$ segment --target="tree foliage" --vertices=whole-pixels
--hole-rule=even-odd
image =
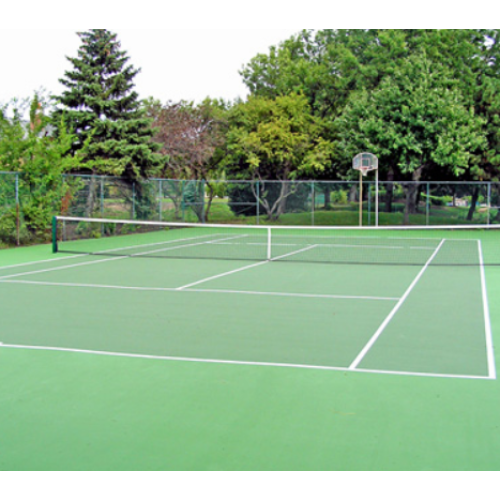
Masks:
[[[379,155],[381,180],[405,182],[423,180],[500,181],[500,29],[306,29],[248,61],[240,73],[251,94],[248,100],[231,103],[209,100],[199,104],[184,102],[163,104],[153,98],[141,103],[133,85],[139,70],[133,67],[115,34],[102,28],[77,33],[82,42],[76,56],[67,58],[72,65],[61,80],[65,90],[56,98],[57,110],[50,115],[50,100],[39,95],[24,106],[19,101],[0,108],[0,169],[23,173],[32,203],[25,206],[25,226],[32,235],[40,231],[67,185],[59,180],[63,172],[120,176],[127,184],[133,184],[138,218],[152,217],[152,195],[143,180],[153,177],[169,177],[190,182],[190,196],[201,205],[220,193],[214,179],[232,177],[264,183],[275,181],[352,179],[351,158],[365,149]],[[287,187],[244,194],[272,218],[278,217],[295,193]],[[407,188],[407,213],[412,210],[417,194]],[[96,192],[89,189],[88,206],[91,215]]]
[[[436,64],[432,64],[425,56],[413,56],[403,61],[391,77],[386,77],[376,89],[370,92],[366,90],[353,94],[337,123],[339,134],[342,140],[341,149],[346,156],[346,163],[360,150],[369,150],[378,156],[383,170],[393,168],[397,170],[396,180],[443,180],[462,176],[473,168],[476,151],[480,150],[485,143],[482,131],[483,120],[476,117],[474,111],[466,106],[465,99],[449,77],[445,69]]]
[[[150,98],[144,104],[147,115],[153,119],[154,135],[153,139],[159,146],[164,159],[164,164],[160,174],[163,178],[196,181],[188,184],[190,196],[193,201],[192,207],[200,221],[207,222],[213,199],[220,194],[220,183],[214,182],[224,177],[223,166],[226,155],[226,134],[228,125],[227,106],[224,102],[207,99],[198,105],[189,102],[169,103],[163,104]],[[182,192],[183,184],[170,183],[168,191],[178,214],[180,200],[187,194]],[[205,208],[205,188],[208,195],[208,206]]]
[[[431,64],[425,56],[412,56],[404,60],[391,77],[386,77],[376,89],[370,92],[365,90],[352,96],[338,121],[341,149],[346,156],[346,164],[359,151],[370,151],[378,156],[382,174],[386,178],[415,181],[428,180],[453,180],[466,176],[472,178],[478,161],[475,153],[483,148],[486,142],[482,127],[483,121],[475,116],[473,110],[465,106],[465,100],[456,86],[454,88],[444,68],[437,64]],[[406,220],[416,208],[417,188],[412,184],[407,184]]]
[[[271,99],[260,97],[254,97],[232,109],[230,129],[228,133],[229,171],[237,176],[258,181],[271,180],[288,181],[313,176],[319,172],[323,172],[330,164],[333,151],[333,144],[322,137],[323,128],[321,122],[313,117],[306,97],[297,93]],[[283,212],[286,204],[286,198],[292,194],[288,183],[284,182],[279,195],[272,205],[255,191],[255,197],[259,198],[269,217],[276,218]]]
[[[163,177],[168,178],[203,180],[209,180],[217,170],[222,158],[220,151],[225,146],[225,136],[227,128],[227,114],[225,104],[220,102],[207,99],[199,105],[190,102],[168,103],[164,105],[154,100],[146,101],[145,106],[147,114],[153,119],[154,134],[153,139],[160,146],[160,151],[164,158],[164,163],[161,173]]]
[[[440,72],[441,81],[435,80],[436,92],[453,90],[462,106],[473,109],[475,116],[482,119],[483,133],[487,139],[479,145],[472,136],[468,158],[473,162],[459,173],[467,179],[485,180],[499,178],[500,153],[500,140],[498,123],[500,107],[500,30],[470,29],[439,30],[433,29],[388,29],[340,30],[324,29],[320,30],[306,30],[270,50],[268,54],[261,54],[252,59],[242,70],[242,77],[252,94],[269,98],[285,95],[290,91],[300,90],[308,99],[313,115],[322,117],[327,121],[328,139],[332,141],[338,140],[339,121],[343,121],[346,107],[352,107],[357,95],[369,101],[372,92],[377,92],[382,85],[387,93],[388,80],[396,80],[394,85],[400,85],[401,71],[419,57],[425,59],[435,72]],[[350,162],[340,154],[336,160],[346,173]],[[403,109],[395,109],[396,105],[387,100],[387,113],[404,113]],[[415,93],[414,101],[420,96],[421,88],[415,87],[406,89]],[[372,135],[371,146],[383,149],[383,144],[376,144]],[[443,142],[436,155],[444,153],[446,147]],[[392,165],[393,170],[402,164],[396,159]],[[442,174],[436,163],[435,179]],[[458,153],[450,151],[450,159],[455,159]]]
[[[81,42],[77,57],[67,57],[72,67],[60,81],[66,89],[57,99],[60,106],[56,117],[57,123],[63,115],[65,121],[76,137],[72,145],[72,153],[80,152],[82,157],[81,172],[122,176],[130,181],[156,175],[161,165],[161,157],[155,153],[156,148],[151,139],[153,132],[150,119],[143,114],[133,81],[140,71],[128,64],[129,58],[117,39],[117,35],[105,29],[92,29],[85,32],[78,32]]]
[[[61,200],[72,188],[62,175],[74,169],[80,160],[68,154],[74,137],[67,130],[64,122],[59,123],[59,134],[56,138],[50,131],[50,117],[44,112],[49,106],[48,101],[36,94],[29,104],[29,122],[24,119],[23,102],[15,101],[9,106],[4,106],[0,114],[0,170],[22,174],[19,178],[19,189],[23,194],[21,207],[22,221],[17,220],[21,215],[13,210],[4,215],[0,222],[0,231],[3,240],[13,243],[25,243],[44,240],[49,227],[52,214],[61,212]]]

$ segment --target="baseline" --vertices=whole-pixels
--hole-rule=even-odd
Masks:
[[[421,373],[415,372],[393,371],[373,370],[359,369],[351,370],[344,367],[337,367],[279,363],[223,360],[194,358],[162,356],[139,354],[111,352],[63,348],[20,345],[4,344],[0,343],[0,349],[5,349],[48,352],[56,352],[81,355],[90,355],[121,358],[191,363],[212,364],[258,367],[300,369],[321,371],[340,372],[344,373],[347,371],[353,373],[379,375],[392,375],[412,377],[467,380],[492,381],[488,377],[448,374]]]
[[[492,380],[497,378],[493,338],[489,306],[486,282],[484,259],[481,240],[478,240],[478,247],[480,266],[482,295],[485,324],[486,344],[489,376]]]

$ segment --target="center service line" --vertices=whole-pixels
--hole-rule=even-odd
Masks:
[[[276,261],[300,253],[304,252],[316,247],[318,245],[311,245],[307,247],[276,258],[274,259],[268,260],[240,268],[224,273],[214,276],[180,287],[175,290],[182,291],[220,278],[228,276],[268,264],[270,262]]]

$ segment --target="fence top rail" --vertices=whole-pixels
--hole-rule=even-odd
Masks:
[[[144,182],[156,182],[193,183],[200,182],[208,183],[241,184],[269,183],[280,184],[285,183],[294,184],[315,184],[348,185],[359,184],[359,180],[290,180],[286,181],[276,180],[247,180],[225,179],[201,180],[178,179],[158,178],[152,178],[148,179],[144,179]],[[396,180],[392,181],[379,181],[379,185],[392,185],[396,184],[413,185],[449,186],[458,185],[478,185],[482,186],[493,185],[500,185],[500,181],[417,181]],[[73,174],[62,174],[66,177],[87,178],[94,178],[125,181],[123,178],[110,176],[100,176]],[[363,182],[369,184],[375,184],[375,180],[367,180]]]
[[[148,179],[144,179],[144,182],[165,182],[186,183],[195,182],[231,184],[254,184],[258,183],[273,184],[279,184],[286,183],[298,185],[300,184],[331,185],[350,185],[359,184],[359,180],[291,180],[287,181],[273,180],[244,180],[226,179],[202,180],[176,179],[160,178],[152,178]],[[435,186],[477,186],[500,185],[500,181],[417,181],[395,180],[393,181],[379,181],[379,185],[416,185],[420,186],[424,185]],[[81,174],[62,174],[63,178],[97,179],[118,181],[125,182],[129,182],[121,177],[101,175]],[[23,176],[23,172],[0,171],[0,175],[7,176]],[[375,184],[376,180],[365,180],[364,184]],[[129,183],[132,184],[137,181],[133,181]]]

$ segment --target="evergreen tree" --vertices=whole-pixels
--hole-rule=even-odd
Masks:
[[[55,98],[60,105],[55,115],[55,124],[60,123],[60,115],[64,114],[64,121],[77,137],[71,148],[73,153],[79,152],[84,161],[79,170],[83,173],[102,174],[121,176],[129,182],[153,176],[162,165],[161,156],[155,153],[157,146],[151,140],[153,132],[150,119],[146,117],[141,109],[138,95],[134,90],[134,77],[141,71],[128,64],[129,58],[117,39],[117,35],[105,29],[92,29],[78,34],[82,41],[77,57],[67,57],[73,66],[60,81],[66,88],[62,95]]]

